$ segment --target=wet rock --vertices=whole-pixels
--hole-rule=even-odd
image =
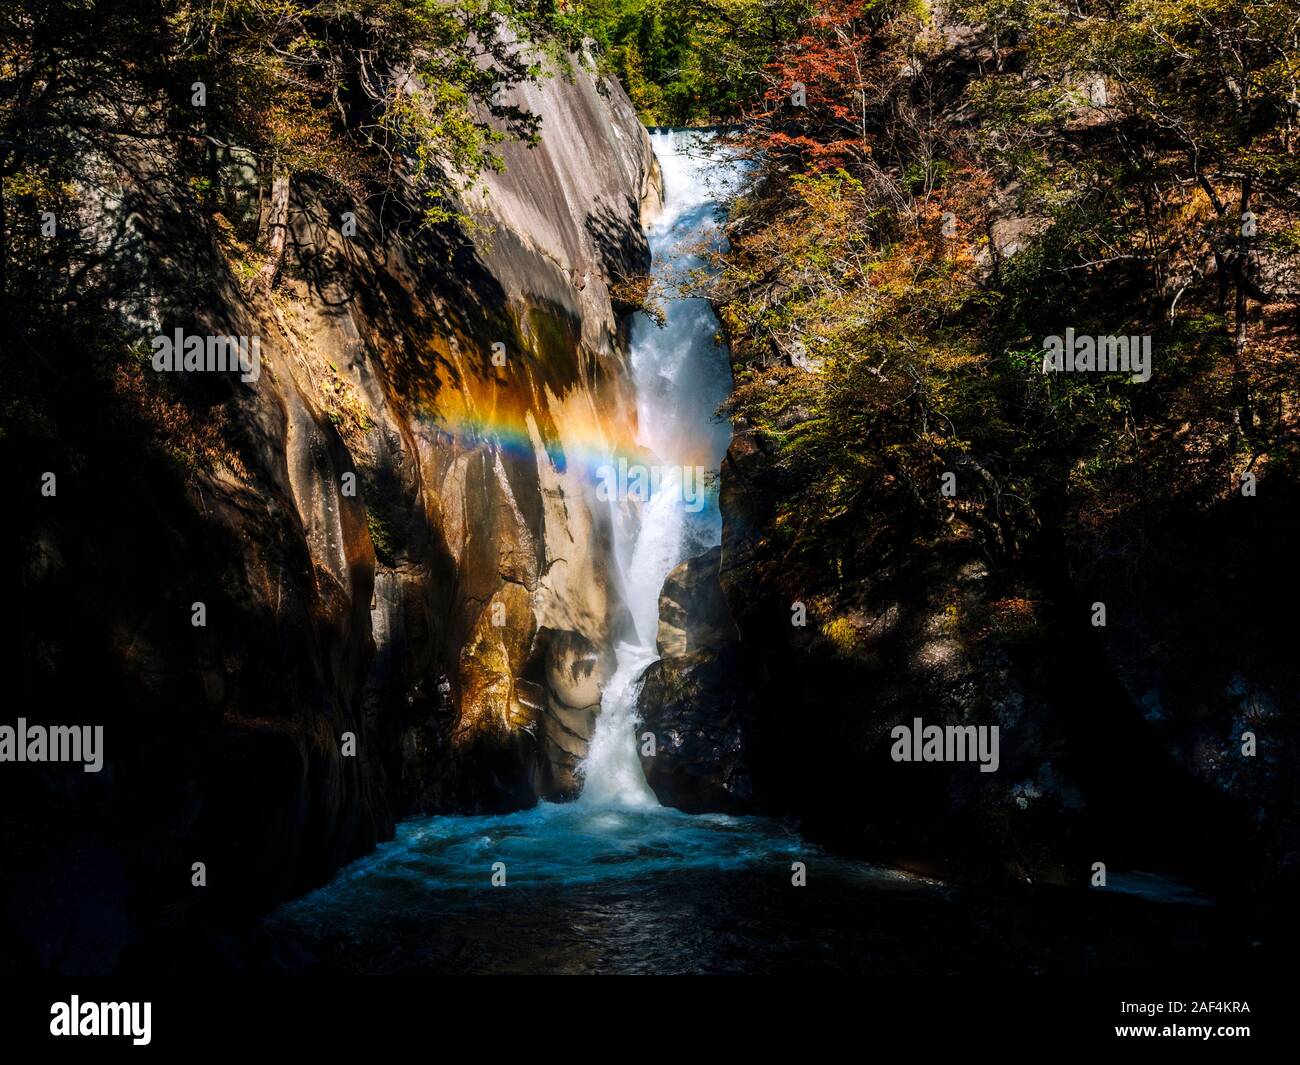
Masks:
[[[577,767],[586,757],[600,707],[601,692],[613,669],[612,656],[599,648],[580,633],[569,630],[548,633],[545,663],[548,692],[542,717],[545,794],[553,798],[573,796],[581,789],[576,773]]]
[[[662,657],[678,657],[721,649],[736,642],[737,634],[718,578],[722,547],[718,546],[703,554],[680,564],[666,578],[659,602],[659,625],[656,648]]]
[[[1111,541],[1039,542],[1035,552],[1011,558],[926,518],[883,485],[873,501],[873,542],[860,554],[852,580],[826,582],[823,571],[789,572],[771,531],[779,494],[762,444],[741,427],[723,465],[721,585],[737,627],[744,666],[736,673],[755,701],[731,764],[745,763],[757,808],[798,817],[810,837],[914,870],[947,877],[1080,884],[1103,849],[1113,865],[1173,869],[1218,892],[1238,893],[1248,884],[1283,883],[1274,864],[1293,850],[1282,811],[1294,808],[1293,777],[1279,770],[1296,748],[1283,706],[1295,686],[1295,661],[1273,619],[1295,600],[1297,571],[1280,531],[1294,526],[1295,502],[1283,484],[1270,490],[1268,509],[1173,514],[1135,529],[1131,516]],[[703,733],[725,750],[735,693],[711,689],[672,659],[647,678],[642,713],[679,734]],[[974,762],[895,762],[891,730],[918,717],[928,724],[999,729],[1000,767],[984,774]],[[1253,759],[1240,757],[1241,732],[1250,729],[1277,746]],[[1091,628],[1088,610],[1100,598],[1110,607],[1106,629]],[[806,625],[791,624],[796,601],[806,609]],[[1268,572],[1267,590],[1245,575]],[[1152,545],[1136,562],[1136,544]]]
[[[661,594],[658,649],[662,657],[646,670],[638,699],[639,735],[654,735],[654,755],[647,754],[642,740],[641,761],[649,785],[663,804],[690,812],[741,812],[750,808],[753,800],[750,739],[755,700],[719,579],[720,546],[681,564],[668,575]]]
[[[641,762],[648,784],[663,804],[691,813],[712,812],[743,813],[753,809],[754,796],[751,764],[752,725],[756,702],[737,647],[706,654],[661,659],[646,669],[638,703]],[[645,733],[654,736],[654,755],[645,754]]]

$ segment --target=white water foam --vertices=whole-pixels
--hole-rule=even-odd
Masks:
[[[681,470],[701,467],[716,475],[730,438],[730,426],[714,415],[729,390],[730,376],[725,350],[718,343],[718,322],[704,299],[669,298],[665,303],[666,322],[662,327],[641,313],[634,317],[631,333],[631,366],[637,397],[638,445],[651,454],[662,475],[652,496],[641,505],[617,500],[610,503],[620,584],[634,624],[635,639],[616,647],[616,671],[605,687],[588,755],[579,770],[583,780],[581,803],[653,808],[659,804],[645,780],[638,753],[636,702],[643,670],[657,659],[658,600],[665,578],[680,562],[720,542],[721,522],[715,496],[698,513],[687,506]],[[677,279],[704,265],[697,246],[718,239],[715,204],[727,192],[717,184],[718,162],[699,153],[709,137],[674,130],[651,135],[663,171],[665,198],[663,211],[649,231],[653,276],[671,295]]]

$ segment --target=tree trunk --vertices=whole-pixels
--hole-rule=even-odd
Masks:
[[[1253,415],[1245,356],[1248,333],[1247,323],[1248,305],[1246,286],[1250,258],[1249,237],[1242,234],[1240,238],[1240,246],[1234,262],[1235,304],[1233,367],[1233,398],[1237,413],[1236,417],[1240,430],[1249,437],[1253,429]],[[1245,176],[1242,182],[1239,218],[1244,216],[1249,209],[1252,184],[1250,176]]]
[[[8,313],[7,296],[7,275],[8,255],[7,224],[4,183],[6,178],[0,174],[0,329],[7,330],[10,318]]]
[[[268,246],[272,256],[262,269],[261,282],[268,290],[273,288],[279,276],[287,240],[290,182],[289,173],[277,162],[273,167],[272,173],[271,196],[266,228]]]

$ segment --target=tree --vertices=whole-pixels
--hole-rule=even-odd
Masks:
[[[259,239],[270,255],[262,280],[273,284],[283,250],[288,198],[294,182],[311,173],[356,195],[401,186],[424,191],[430,223],[456,216],[447,193],[470,185],[482,171],[502,165],[495,147],[507,136],[535,140],[539,119],[511,103],[502,88],[542,76],[545,62],[560,63],[579,32],[573,16],[546,0],[132,0],[109,5],[85,0],[17,0],[0,8],[0,316],[9,321],[16,261],[35,289],[48,288],[52,245],[31,241],[28,226],[15,228],[10,203],[14,195],[27,197],[24,212],[65,187],[80,156],[102,148],[118,135],[154,141],[201,178],[210,148],[247,150],[256,156],[270,203]]]
[[[1044,3],[1023,9],[1019,27],[1025,36],[1029,75],[1075,86],[1086,76],[1103,78],[1101,92],[1087,99],[1116,158],[1127,159],[1130,182],[1141,191],[1144,240],[1162,245],[1151,257],[1155,284],[1172,304],[1182,298],[1185,285],[1168,286],[1174,260],[1196,262],[1206,255],[1214,261],[1220,312],[1231,317],[1235,419],[1248,438],[1255,428],[1248,358],[1250,302],[1277,302],[1260,281],[1260,250],[1289,245],[1284,228],[1259,221],[1272,208],[1285,220],[1300,206],[1300,166],[1294,153],[1300,71],[1300,16],[1292,4],[1269,0],[1130,0],[1090,3]],[[1170,226],[1170,219],[1189,206],[1188,189],[1202,194],[1213,216],[1209,224]]]
[[[829,0],[802,23],[801,31],[762,71],[764,88],[759,106],[748,115],[748,136],[764,153],[791,165],[823,171],[845,166],[853,171],[865,161],[871,150],[871,103],[880,95],[881,71],[875,68],[881,45],[876,35],[881,23],[878,10],[871,10],[866,0]]]
[[[584,27],[604,50],[606,67],[622,79],[646,124],[683,126],[733,121],[752,104],[761,89],[760,70],[789,39],[802,15],[811,7],[809,0],[588,0],[584,6]]]

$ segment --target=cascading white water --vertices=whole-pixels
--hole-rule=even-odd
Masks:
[[[719,542],[721,526],[715,491],[703,495],[698,470],[714,481],[730,437],[730,426],[714,415],[729,390],[730,374],[725,352],[718,343],[718,322],[707,302],[697,298],[672,298],[678,283],[704,264],[700,249],[718,238],[716,208],[731,172],[706,150],[712,138],[697,132],[672,131],[651,134],[664,177],[664,210],[648,232],[654,280],[665,293],[666,322],[661,326],[642,313],[634,317],[631,333],[631,365],[637,398],[638,444],[650,457],[636,462],[651,465],[653,489],[648,499],[617,497],[611,500],[616,560],[624,598],[634,621],[635,640],[616,647],[616,672],[606,685],[587,758],[580,769],[583,779],[582,802],[647,808],[659,805],[642,772],[635,733],[637,696],[643,671],[657,658],[658,600],[665,578],[679,563]]]

